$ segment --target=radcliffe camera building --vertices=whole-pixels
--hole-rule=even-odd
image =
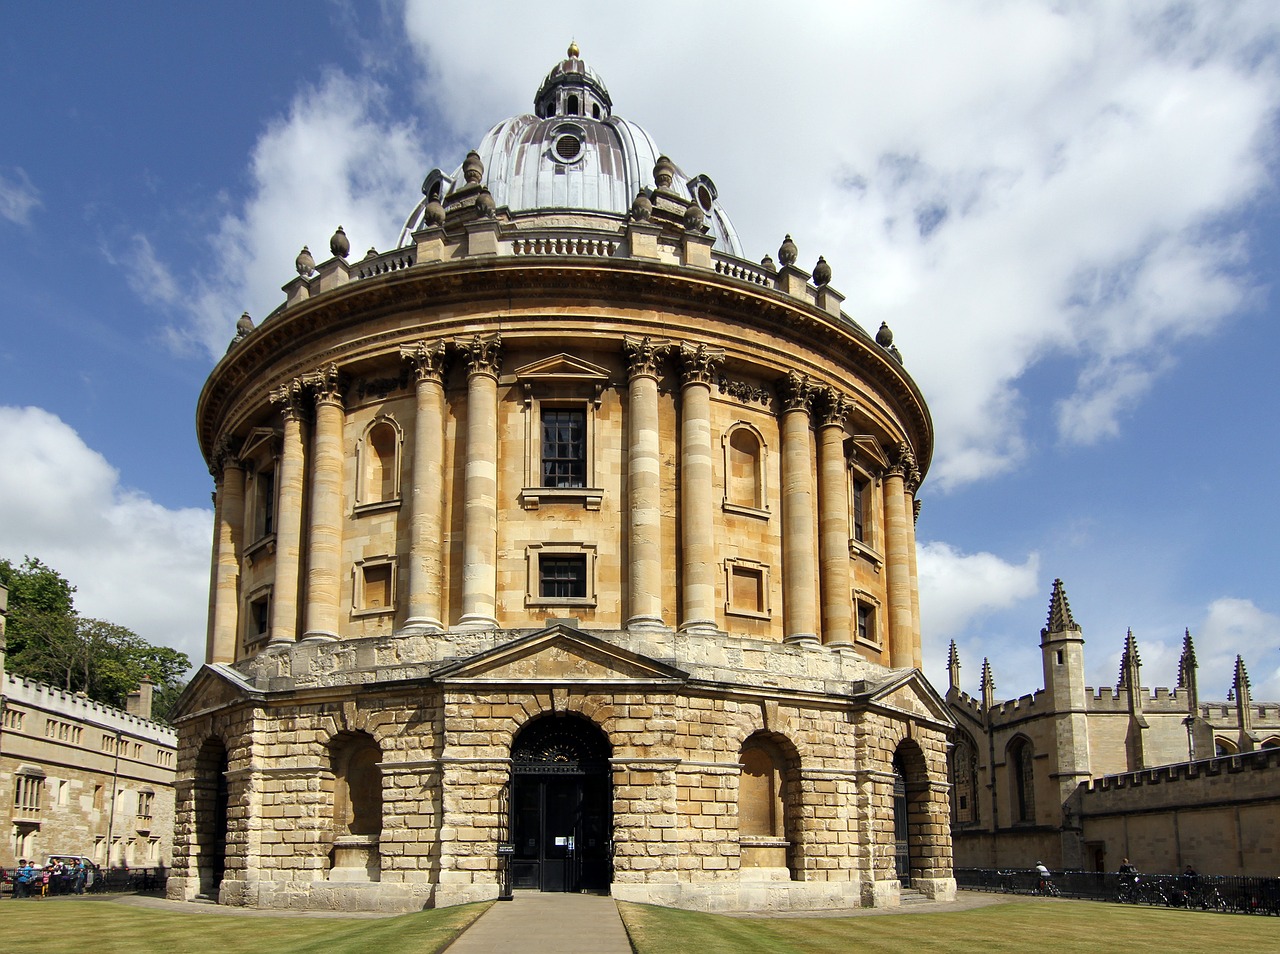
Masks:
[[[953,717],[922,676],[914,526],[917,492],[933,452],[932,419],[885,325],[871,332],[843,312],[824,259],[805,272],[789,236],[774,259],[747,260],[712,179],[675,166],[643,128],[616,115],[607,87],[572,47],[537,88],[533,112],[498,123],[454,173],[430,172],[396,249],[355,254],[339,228],[322,263],[304,247],[282,304],[255,327],[247,315],[199,397],[198,438],[217,485],[207,660],[180,703],[176,842],[169,896],[259,906],[407,910],[492,898],[507,890],[608,890],[618,898],[709,909],[888,906],[909,890],[944,899],[953,895],[946,755]]]

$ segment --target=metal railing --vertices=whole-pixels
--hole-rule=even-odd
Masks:
[[[1112,872],[1063,871],[1054,873],[1051,880],[1061,897],[1125,903],[1156,905],[1210,911],[1280,915],[1280,878],[1181,874],[1123,874]],[[1038,894],[1039,877],[1035,869],[955,868],[954,873],[958,888],[1017,894]]]

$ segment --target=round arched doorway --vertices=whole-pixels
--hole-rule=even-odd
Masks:
[[[538,718],[521,729],[512,745],[510,829],[512,836],[511,881],[512,888],[570,892],[607,889],[611,881],[611,803],[610,744],[602,731],[590,721],[570,714]]]

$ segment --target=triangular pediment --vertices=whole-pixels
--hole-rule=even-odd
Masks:
[[[873,435],[854,435],[851,439],[853,454],[853,460],[864,467],[873,470],[880,470],[888,467],[888,461],[882,450],[880,443]]]
[[[903,673],[895,673],[884,681],[869,687],[859,696],[866,704],[890,709],[909,714],[917,719],[927,719],[952,728],[957,724],[944,700],[929,683],[921,672],[913,669]]]
[[[280,436],[276,430],[268,427],[258,427],[251,430],[245,439],[238,453],[240,459],[249,459],[261,454],[265,450],[265,456],[271,457],[276,455]]]
[[[564,625],[557,625],[501,645],[437,671],[436,678],[443,682],[528,682],[566,684],[589,683],[671,683],[684,681],[688,675],[675,668]]]
[[[521,382],[549,381],[554,382],[582,382],[596,384],[606,384],[611,377],[606,369],[563,352],[531,363],[515,370],[513,375]]]
[[[206,664],[201,668],[184,689],[175,705],[173,720],[177,721],[253,698],[261,698],[261,694],[235,670],[221,664]]]

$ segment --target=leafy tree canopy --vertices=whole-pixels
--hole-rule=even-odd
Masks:
[[[91,699],[123,709],[127,696],[145,677],[154,683],[153,718],[165,721],[184,684],[184,675],[191,665],[187,655],[169,647],[153,645],[123,626],[81,616],[74,607],[75,586],[38,559],[27,556],[19,566],[0,558],[0,582],[9,588],[9,608],[6,632],[6,670],[71,691],[83,691]]]

